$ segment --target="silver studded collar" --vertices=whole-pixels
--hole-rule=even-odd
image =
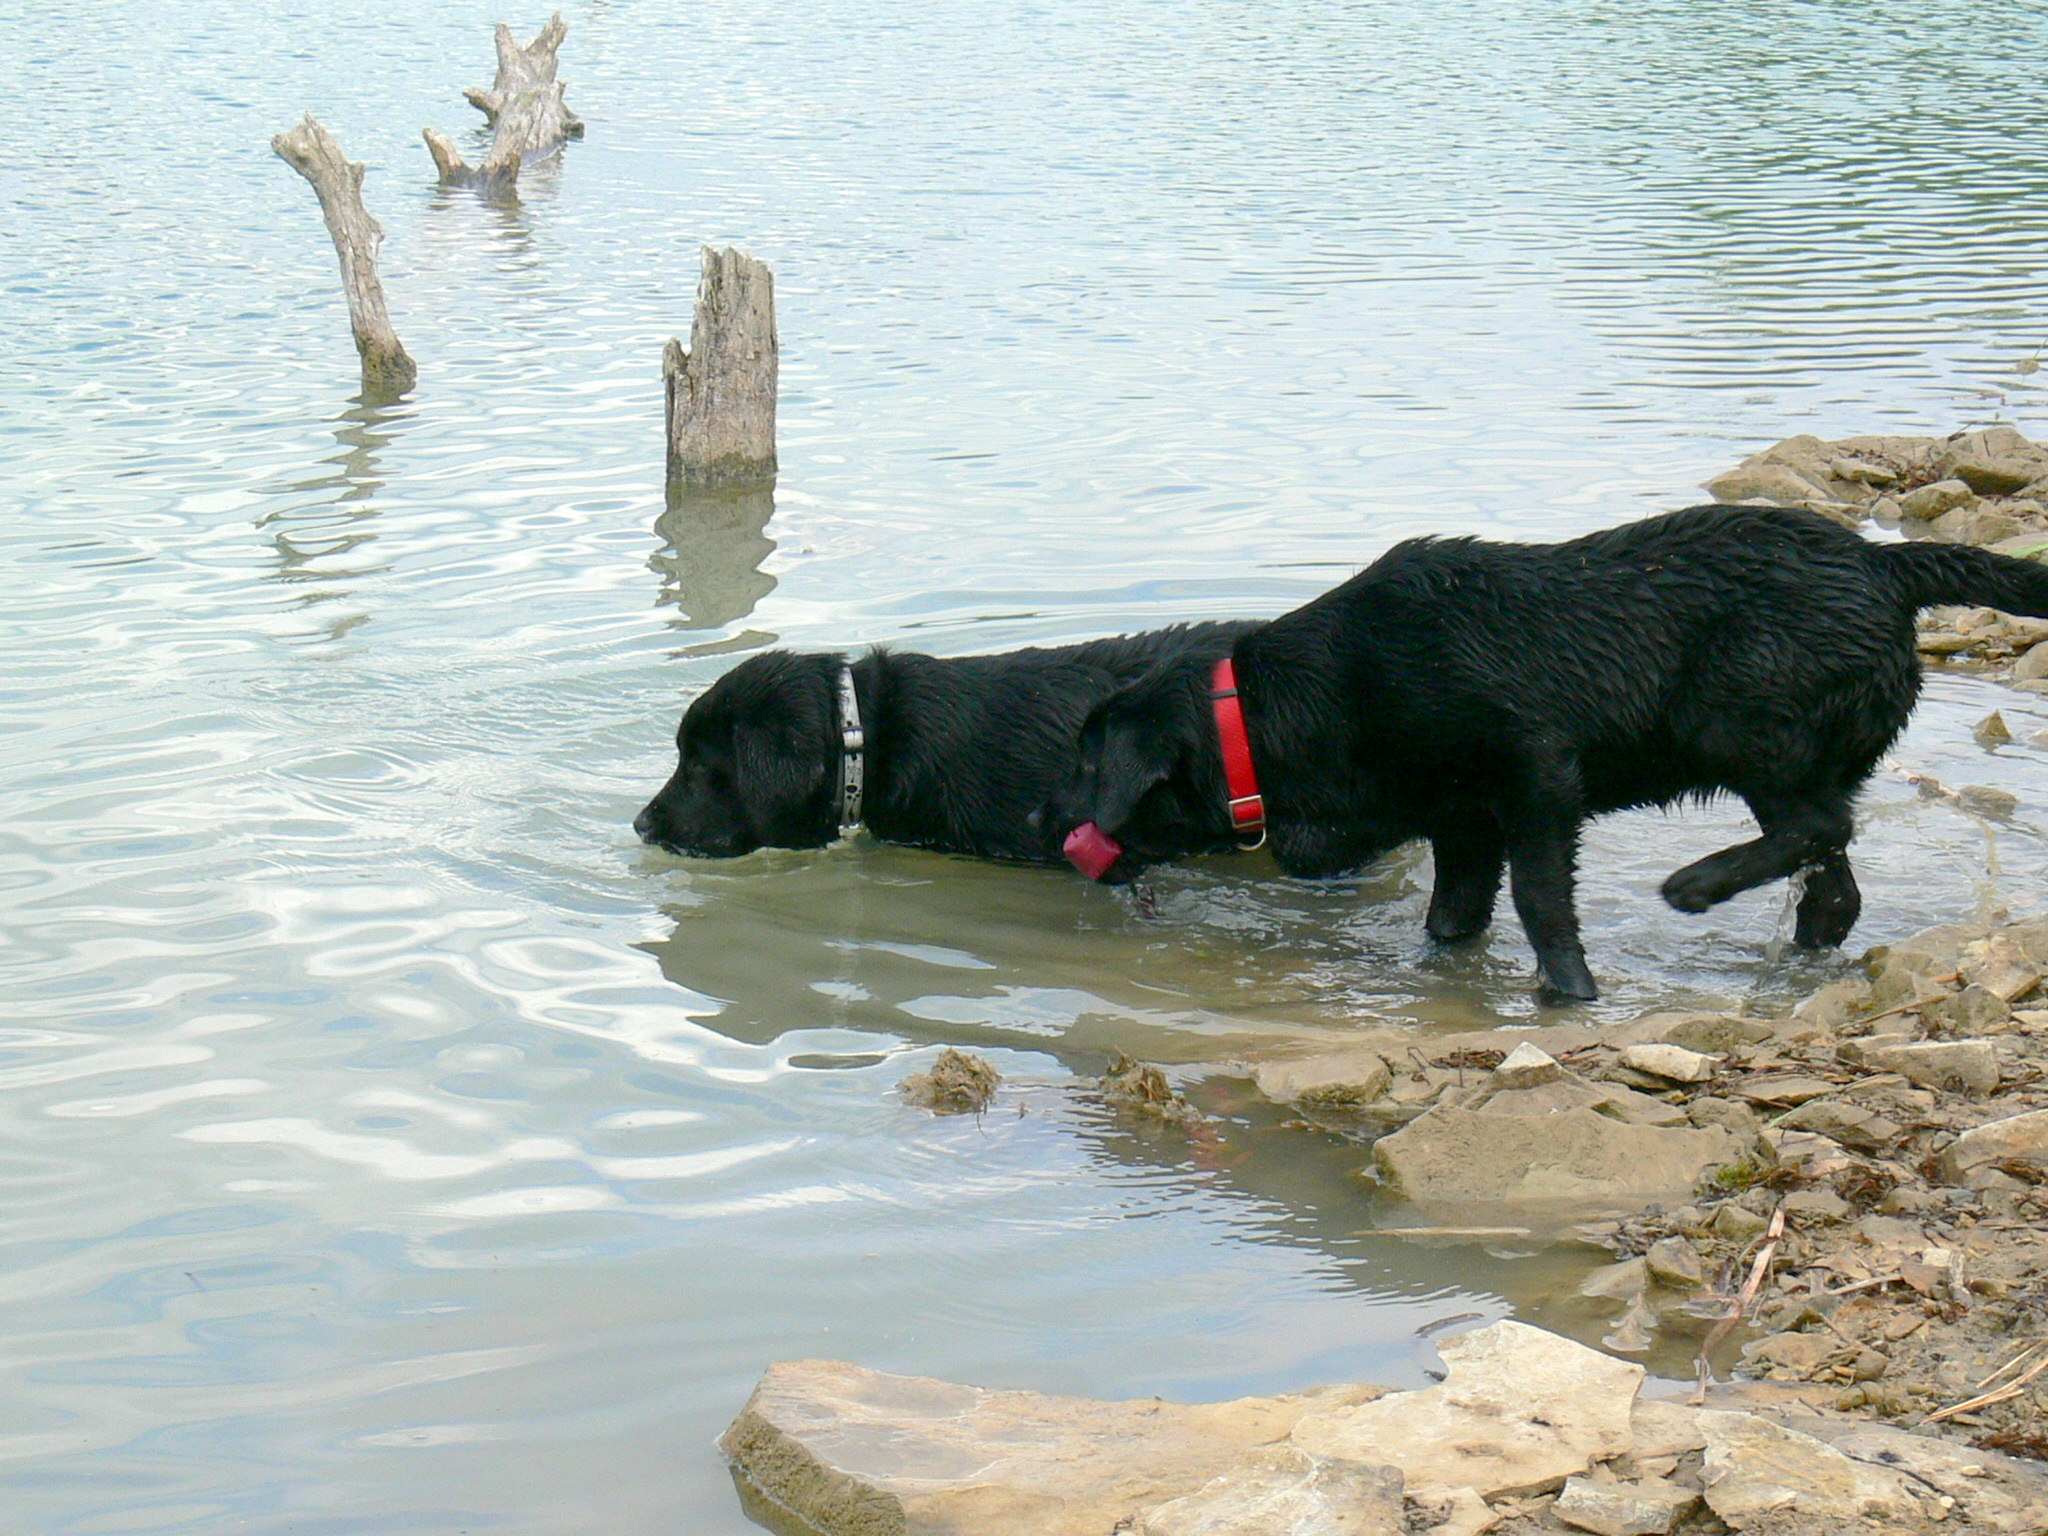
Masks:
[[[865,740],[851,666],[842,661],[838,675],[840,748],[839,832],[842,837],[850,835],[861,825],[863,806]]]

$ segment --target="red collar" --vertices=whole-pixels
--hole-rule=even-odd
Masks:
[[[1254,848],[1265,840],[1266,826],[1265,810],[1255,774],[1243,710],[1239,697],[1232,658],[1226,656],[1218,661],[1212,675],[1211,700],[1220,743],[1227,786],[1229,812],[1235,832],[1254,839],[1244,846]]]

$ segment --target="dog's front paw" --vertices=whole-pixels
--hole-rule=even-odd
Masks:
[[[1557,1005],[1597,1001],[1599,995],[1596,983],[1582,958],[1547,963],[1539,967],[1539,996],[1543,1003]]]
[[[1687,871],[1679,871],[1666,879],[1661,888],[1662,898],[1676,910],[1692,914],[1705,913],[1721,899],[1710,880]]]

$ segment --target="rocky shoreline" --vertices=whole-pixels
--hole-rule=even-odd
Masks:
[[[1061,1398],[892,1376],[838,1361],[773,1365],[722,1442],[764,1524],[824,1536],[1439,1536],[1749,1532],[1785,1536],[1846,1532],[2044,1533],[2048,1528],[2048,918],[1984,928],[1941,927],[1884,947],[1783,1014],[1664,1013],[1606,1026],[1563,1024],[1429,1037],[1387,1030],[1336,1050],[1242,1064],[1264,1094],[1316,1129],[1368,1145],[1384,1232],[1431,1241],[1567,1238],[1611,1251],[1572,1297],[1600,1349],[1512,1320],[1443,1338],[1441,1384],[1403,1394],[1364,1384],[1208,1405]],[[1087,1092],[1199,1135],[1205,1120],[1152,1069],[1124,1060]],[[1645,1395],[1641,1354],[1697,1358],[1699,1387],[1684,1401]],[[927,1078],[909,1079],[907,1098],[944,1109],[932,1099]]]

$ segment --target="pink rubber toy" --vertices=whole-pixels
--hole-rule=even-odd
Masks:
[[[1121,845],[1091,820],[1079,825],[1065,838],[1063,853],[1076,868],[1093,880],[1101,880],[1122,854]]]

